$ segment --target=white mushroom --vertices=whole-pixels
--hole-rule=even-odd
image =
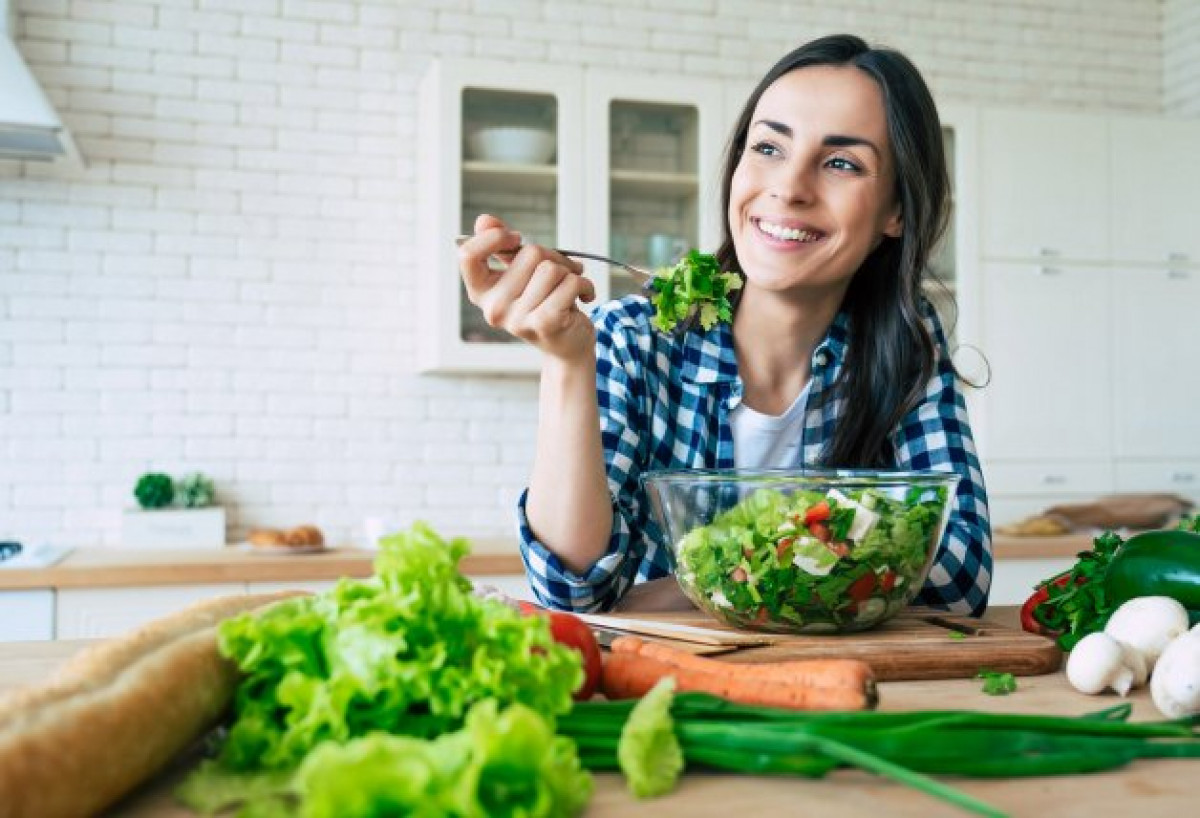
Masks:
[[[1200,713],[1200,625],[1173,640],[1163,652],[1154,670],[1150,686],[1152,699],[1161,713],[1168,718],[1181,718]]]
[[[1066,675],[1071,684],[1080,692],[1093,695],[1110,688],[1124,697],[1133,686],[1140,671],[1144,675],[1144,663],[1112,637],[1101,631],[1084,637],[1069,654],[1066,666]]]
[[[1152,671],[1162,652],[1173,639],[1188,630],[1188,613],[1185,607],[1175,599],[1164,596],[1148,596],[1129,599],[1113,613],[1104,629],[1106,633],[1118,641],[1140,653],[1144,658],[1148,670]]]

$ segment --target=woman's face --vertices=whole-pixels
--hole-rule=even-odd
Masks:
[[[762,95],[751,119],[744,151],[732,177],[728,220],[737,255],[750,286],[776,291],[804,288],[843,290],[865,258],[884,237],[901,235],[900,209],[894,198],[894,172],[881,91],[873,79],[855,67],[815,66],[794,70],[778,79]]]

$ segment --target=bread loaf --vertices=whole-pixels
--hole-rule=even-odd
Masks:
[[[45,683],[0,694],[0,818],[68,818],[95,815],[158,771],[215,723],[229,705],[238,679],[235,667],[217,653],[216,626],[226,618],[298,595],[297,591],[210,599],[148,624],[124,636],[92,646],[67,662]]]

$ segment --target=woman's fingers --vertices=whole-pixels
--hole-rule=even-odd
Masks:
[[[478,305],[485,294],[497,281],[500,274],[489,265],[488,259],[494,255],[505,255],[520,246],[520,234],[509,230],[498,220],[492,219],[500,225],[492,225],[477,233],[461,245],[458,250],[460,271],[470,299],[474,303]]]

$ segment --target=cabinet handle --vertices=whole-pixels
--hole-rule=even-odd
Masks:
[[[1067,478],[1062,475],[1044,475],[1041,482],[1046,485],[1062,485],[1067,482]]]
[[[1174,472],[1171,477],[1172,482],[1177,483],[1192,483],[1195,479],[1195,474],[1191,472]]]
[[[1045,258],[1056,258],[1059,256],[1059,252],[1056,248],[1046,247],[1040,247],[1038,250],[1038,256]]]
[[[1038,268],[1038,274],[1042,276],[1056,276],[1061,274],[1061,268],[1046,266],[1043,265]]]
[[[1180,252],[1169,252],[1167,255],[1168,262],[1186,262],[1190,256],[1186,253]]]
[[[1191,277],[1188,271],[1179,269],[1170,269],[1167,274],[1168,278],[1176,280],[1185,280]]]

